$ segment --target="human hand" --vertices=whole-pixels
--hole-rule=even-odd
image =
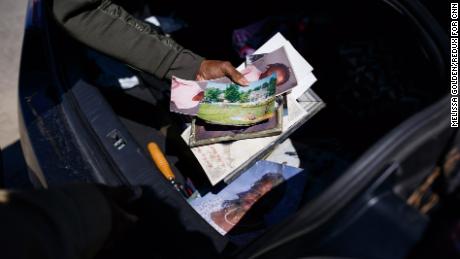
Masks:
[[[239,72],[235,69],[231,63],[227,61],[209,60],[204,60],[201,64],[198,72],[196,78],[198,80],[206,80],[218,78],[225,76],[229,77],[233,81],[238,84],[245,86],[249,84],[248,80]]]

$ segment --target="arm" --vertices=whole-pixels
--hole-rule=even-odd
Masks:
[[[202,62],[203,58],[184,48],[171,39],[161,34],[148,24],[134,18],[121,7],[108,0],[50,0],[52,12],[57,22],[69,33],[75,38],[85,44],[97,50],[122,61],[136,68],[150,73],[159,78],[169,78],[173,75],[187,79],[195,79]]]

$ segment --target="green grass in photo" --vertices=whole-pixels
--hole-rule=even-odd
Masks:
[[[201,103],[197,116],[202,119],[211,123],[227,125],[247,125],[254,124],[272,117],[275,113],[275,98],[271,98],[266,101],[254,104],[250,103],[240,104],[242,103]]]

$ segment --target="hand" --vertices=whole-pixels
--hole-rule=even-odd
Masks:
[[[249,84],[248,80],[239,72],[235,69],[231,63],[227,61],[209,60],[204,60],[201,64],[198,73],[196,77],[197,80],[205,80],[214,79],[226,76],[228,77],[237,84],[245,86]]]

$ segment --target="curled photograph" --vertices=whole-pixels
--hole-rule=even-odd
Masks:
[[[208,83],[204,92],[204,97],[199,106],[197,117],[209,123],[225,125],[250,125],[272,118],[275,113],[276,74],[274,72],[272,75],[256,82],[252,82],[249,86],[243,87],[232,83],[228,84],[223,83],[209,82]]]
[[[203,98],[206,84],[205,82],[194,81],[181,79],[174,76],[171,81],[171,93],[170,110],[174,112],[183,114],[188,115],[195,115],[198,111],[199,105]]]

